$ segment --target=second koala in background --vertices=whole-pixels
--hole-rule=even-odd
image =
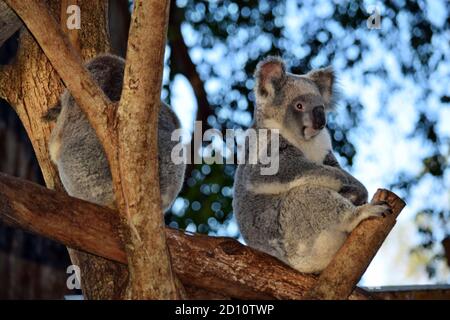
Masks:
[[[61,98],[61,108],[56,125],[52,132],[49,148],[52,161],[57,165],[62,183],[69,195],[104,206],[115,207],[111,173],[106,156],[94,130],[89,123],[85,115],[70,94],[67,88]],[[159,172],[162,208],[165,212],[169,208],[181,189],[184,180],[185,164],[174,164],[171,160],[171,151],[176,142],[171,141],[172,131],[181,127],[178,118],[168,106],[161,102],[158,123]],[[105,54],[92,59],[86,64],[86,68],[90,71],[94,79],[109,98],[113,101],[119,101],[122,88],[125,62],[121,57]]]
[[[386,203],[367,204],[367,190],[360,182],[340,167],[333,154],[330,137],[326,127],[326,113],[335,105],[335,78],[332,69],[314,70],[305,75],[297,75],[286,72],[284,61],[276,57],[270,57],[258,64],[256,72],[255,96],[256,100],[254,129],[278,129],[280,134],[279,147],[279,171],[274,175],[261,175],[262,164],[239,164],[235,177],[233,207],[241,232],[248,245],[277,257],[299,271],[309,273],[317,273],[324,269],[344,242],[348,235],[362,220],[372,217],[381,217],[390,212]]]

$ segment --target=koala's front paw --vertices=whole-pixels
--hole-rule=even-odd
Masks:
[[[384,201],[374,203],[370,204],[366,204],[360,207],[361,209],[361,220],[372,217],[385,217],[388,215],[392,214],[392,211],[389,205]]]

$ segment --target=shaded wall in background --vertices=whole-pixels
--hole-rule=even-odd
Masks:
[[[67,273],[65,273],[67,266],[71,264],[65,247],[52,241],[6,225],[0,221],[0,299],[62,299],[64,295],[70,293],[66,286]],[[43,185],[43,179],[30,142],[20,121],[12,108],[4,101],[0,99],[0,172],[29,180]],[[0,63],[7,63],[15,51],[16,39],[10,39],[0,50]]]

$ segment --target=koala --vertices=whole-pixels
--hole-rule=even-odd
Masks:
[[[95,133],[88,120],[69,92],[65,90],[60,99],[60,110],[52,110],[48,117],[53,117],[58,113],[56,124],[52,132],[49,143],[50,157],[57,167],[64,187],[69,195],[104,206],[115,207],[112,179],[106,155]],[[180,122],[172,110],[165,104],[161,102],[158,121],[158,128],[159,172],[162,208],[165,212],[169,208],[181,189],[184,180],[185,164],[174,164],[171,160],[171,151],[177,142],[171,141],[171,135],[174,130],[180,128]],[[122,89],[125,61],[121,58],[107,53],[96,57],[85,64],[87,69],[108,97],[113,101],[119,101]]]
[[[277,57],[268,57],[257,65],[255,76],[255,91],[256,104],[253,128],[258,129],[279,130],[279,171],[273,175],[261,175],[261,164],[239,164],[235,175],[233,209],[242,235],[248,245],[276,257],[300,272],[309,273],[318,273],[324,269],[344,242],[348,235],[362,220],[373,217],[383,217],[391,212],[387,204],[383,202],[372,204],[367,203],[367,190],[358,180],[340,167],[332,151],[330,136],[326,128],[326,113],[330,111],[336,103],[335,76],[331,68],[314,70],[304,75],[298,75],[287,72],[284,61]]]

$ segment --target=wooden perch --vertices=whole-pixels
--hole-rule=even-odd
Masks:
[[[19,30],[22,25],[22,23],[15,13],[14,13],[4,1],[0,0],[0,48],[4,42],[10,38],[17,30]]]
[[[224,296],[241,299],[302,299],[307,291],[313,287],[316,282],[316,276],[299,273],[273,257],[243,245],[231,238],[220,238],[189,234],[166,227],[166,234],[175,272],[184,285],[218,293]],[[34,184],[30,182],[0,174],[0,218],[15,225],[55,240],[68,246],[86,251],[124,264],[127,263],[126,255],[120,240],[114,228],[120,217],[114,210],[104,208]],[[349,299],[369,299],[370,295],[358,288],[350,295]]]
[[[354,229],[338,252],[325,270],[321,274],[317,283],[314,287],[307,295],[307,299],[347,299],[381,246],[383,242],[395,224],[397,216],[405,206],[405,202],[390,191],[382,189],[378,189],[373,198],[372,203],[382,201],[386,201],[392,209],[392,214],[382,219],[368,219],[363,221]]]

